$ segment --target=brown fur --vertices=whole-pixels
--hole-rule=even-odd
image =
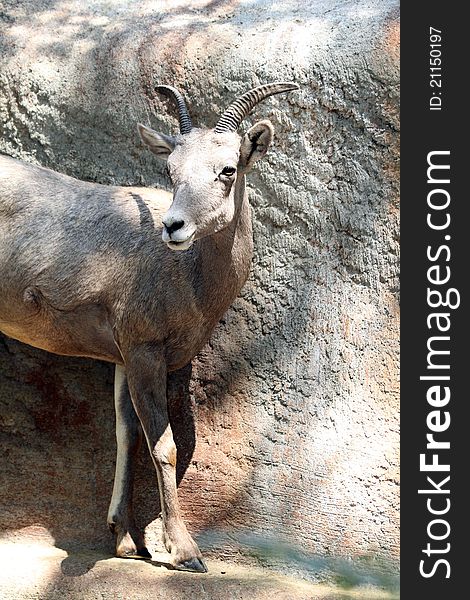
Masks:
[[[211,130],[194,130],[184,136],[162,138],[147,128],[145,141],[158,156],[168,156],[174,187],[173,199],[165,191],[146,188],[124,188],[87,183],[0,155],[0,331],[21,341],[58,354],[84,356],[116,362],[116,408],[118,447],[115,487],[107,520],[116,534],[117,556],[147,555],[142,535],[136,528],[132,510],[133,463],[143,429],[159,479],[166,546],[172,557],[172,563],[177,569],[205,571],[200,552],[183,524],[178,504],[175,479],[176,449],[169,424],[166,401],[166,374],[187,364],[201,348],[247,279],[253,248],[250,209],[245,189],[245,172],[265,153],[272,137],[272,127],[267,121],[256,124],[259,147],[251,143],[248,134],[242,139],[235,133],[214,134]],[[162,221],[172,223],[182,218],[192,234],[186,252],[172,252],[174,233],[162,242]],[[233,176],[227,177],[221,173],[227,163],[238,168]],[[184,227],[175,236],[189,236]]]

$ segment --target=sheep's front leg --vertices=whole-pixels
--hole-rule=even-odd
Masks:
[[[142,345],[126,353],[125,358],[129,389],[134,407],[142,426],[157,473],[161,502],[165,545],[171,556],[171,563],[175,569],[198,572],[206,572],[207,570],[198,547],[189,534],[182,519],[177,496],[176,479],[176,449],[169,421],[166,392],[167,374],[166,364],[161,350],[153,345]]]
[[[133,491],[136,459],[142,440],[142,428],[133,406],[128,387],[124,367],[116,364],[115,371],[115,382],[114,389],[116,421],[117,456],[113,492],[108,514],[108,525],[115,534],[116,538],[116,556],[128,558],[151,558],[150,554],[145,546],[144,537],[136,526],[133,511]]]

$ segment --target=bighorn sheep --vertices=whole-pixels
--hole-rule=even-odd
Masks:
[[[114,486],[107,520],[116,536],[116,556],[150,557],[142,534],[136,527],[132,510],[133,462],[142,427],[157,472],[161,503],[165,544],[175,569],[202,572],[207,570],[197,546],[186,529],[178,504],[175,474],[176,450],[168,417],[166,391],[167,373],[185,366],[198,353],[248,277],[253,248],[251,214],[245,187],[245,175],[257,160],[264,156],[273,138],[273,127],[267,119],[256,123],[241,138],[236,131],[243,120],[259,102],[271,95],[298,89],[293,83],[273,83],[253,88],[232,103],[213,129],[193,128],[182,94],[170,86],[158,86],[157,91],[170,97],[178,109],[180,134],[173,137],[158,133],[142,125],[138,126],[142,141],[156,156],[166,159],[174,195],[159,189],[109,186],[82,181],[2,155],[0,161],[0,330],[10,337],[54,353],[95,358],[115,363],[115,392],[117,456]]]

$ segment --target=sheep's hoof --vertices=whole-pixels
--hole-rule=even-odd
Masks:
[[[145,545],[144,538],[139,531],[135,528],[132,530],[133,536],[129,531],[123,530],[125,531],[120,530],[116,527],[112,527],[116,536],[116,550],[115,554],[117,558],[151,559],[151,555]]]
[[[138,549],[134,551],[130,550],[125,552],[123,552],[117,555],[120,559],[121,558],[148,560],[152,558],[150,552],[144,547]]]
[[[208,568],[202,559],[196,557],[183,561],[173,565],[174,570],[193,572],[200,573],[204,573],[208,572]]]

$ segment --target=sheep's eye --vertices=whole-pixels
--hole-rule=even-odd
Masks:
[[[224,167],[221,173],[223,175],[227,177],[230,177],[234,175],[236,170],[235,168],[230,166],[225,166],[227,167]]]

